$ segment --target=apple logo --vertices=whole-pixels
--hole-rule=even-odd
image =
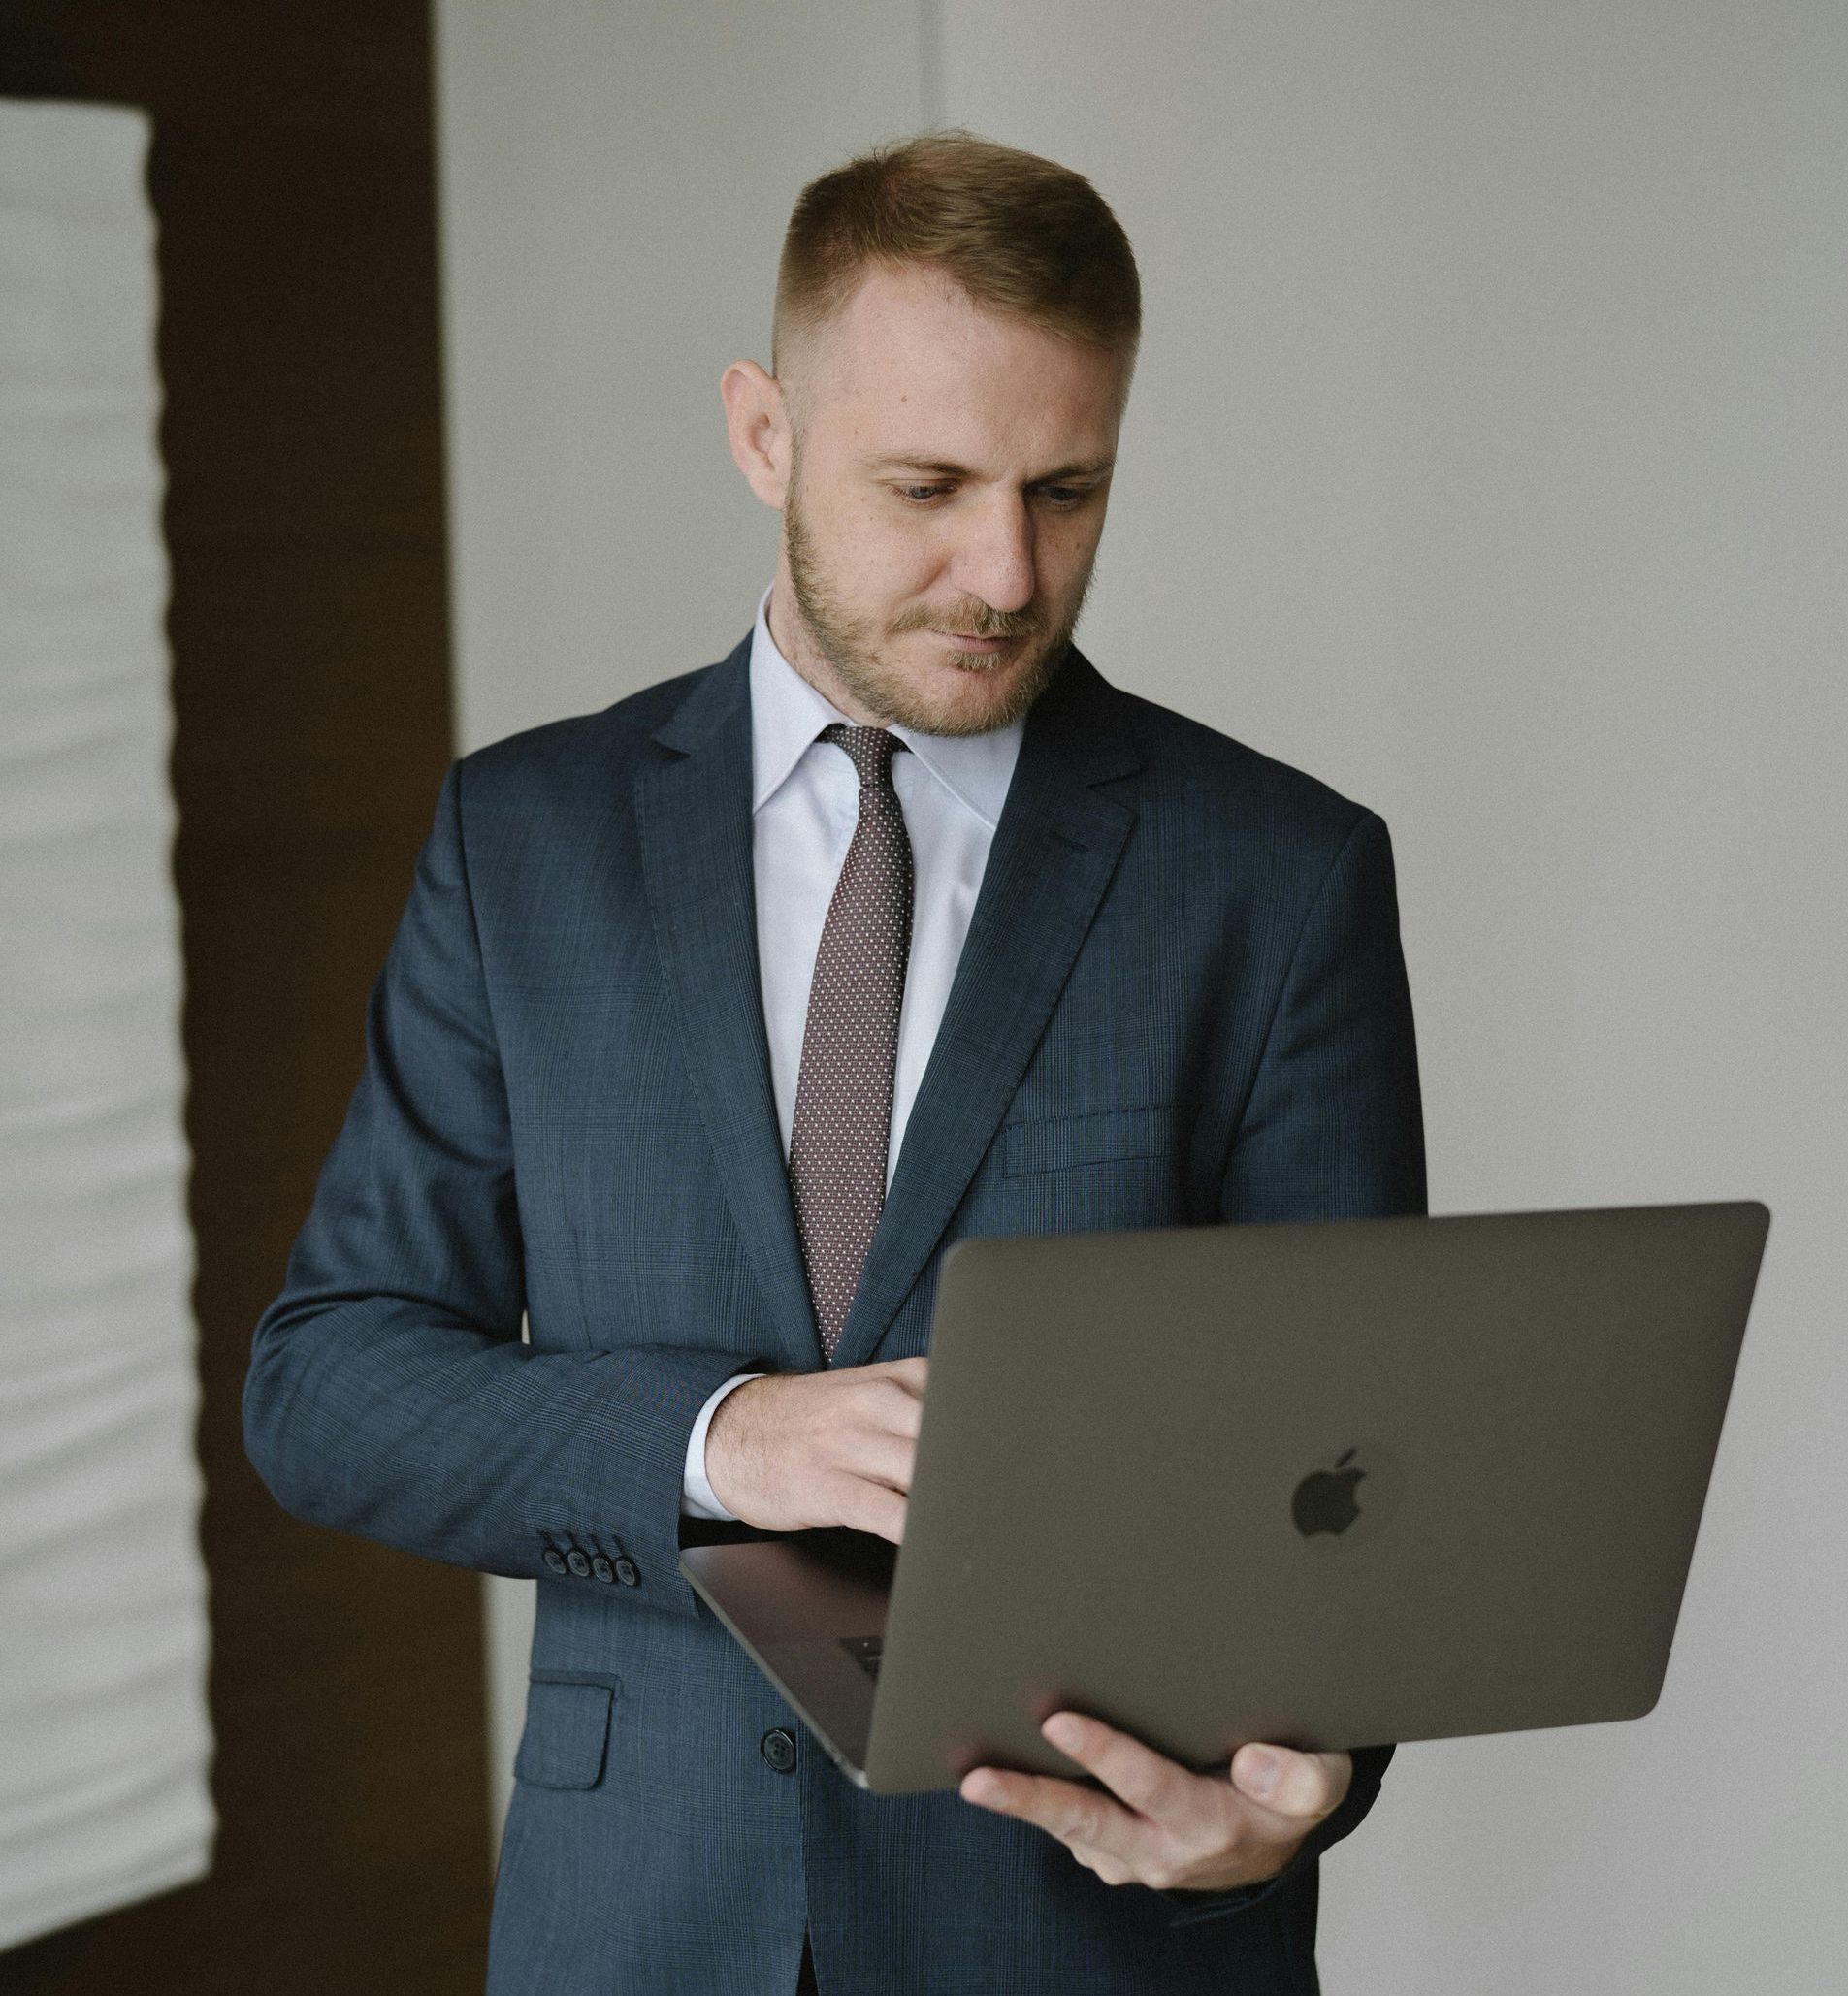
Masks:
[[[1332,1470],[1316,1470],[1300,1481],[1292,1497],[1292,1518],[1299,1531],[1307,1537],[1321,1533],[1339,1534],[1349,1528],[1361,1512],[1353,1495],[1355,1487],[1368,1473],[1360,1467],[1345,1467],[1358,1451],[1350,1447],[1339,1457]]]

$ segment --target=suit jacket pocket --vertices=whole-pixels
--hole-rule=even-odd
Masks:
[[[1082,1114],[1023,1120],[1005,1126],[1001,1170],[1007,1177],[1082,1166],[1164,1156],[1174,1118],[1172,1105],[1159,1104]]]
[[[602,1773],[615,1684],[613,1679],[579,1678],[563,1673],[532,1674],[526,1722],[514,1768],[515,1777],[528,1785],[555,1788],[588,1788],[596,1786]]]

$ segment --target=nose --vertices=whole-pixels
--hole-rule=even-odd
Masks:
[[[966,533],[957,549],[950,574],[959,588],[1000,612],[1018,612],[1032,601],[1036,585],[1032,519],[1028,503],[1017,493],[996,493],[986,497],[967,516]]]

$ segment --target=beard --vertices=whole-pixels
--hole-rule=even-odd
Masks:
[[[1090,587],[1095,564],[1086,570],[1078,599],[1057,629],[1035,643],[1032,624],[978,606],[956,613],[920,610],[889,634],[945,627],[973,635],[1010,640],[1011,650],[993,656],[964,654],[945,642],[940,661],[954,668],[955,677],[944,689],[920,683],[919,671],[888,661],[880,648],[885,632],[872,619],[858,617],[844,604],[828,579],[799,499],[799,462],[794,459],[783,511],[786,551],[794,604],[816,651],[854,698],[882,721],[935,735],[966,736],[1001,729],[1023,717],[1060,671]]]

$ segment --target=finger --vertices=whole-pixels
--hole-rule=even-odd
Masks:
[[[1137,1881],[1137,1876],[1127,1865],[1108,1852],[1084,1844],[1073,1844],[1068,1847],[1079,1863],[1094,1873],[1107,1884],[1117,1885]]]
[[[958,1790],[964,1800],[1034,1824],[1065,1844],[1102,1851],[1134,1869],[1139,1840],[1149,1837],[1149,1827],[1114,1799],[1064,1780],[984,1767],[965,1775]]]
[[[844,1478],[835,1508],[837,1512],[836,1522],[850,1529],[878,1535],[896,1545],[902,1542],[907,1508],[905,1497],[882,1484],[854,1478]]]
[[[862,1411],[864,1420],[882,1432],[897,1434],[914,1441],[920,1432],[923,1400],[895,1381],[882,1381],[867,1393]]]
[[[1048,1719],[1041,1729],[1048,1741],[1098,1778],[1130,1808],[1176,1833],[1192,1829],[1205,1812],[1205,1792],[1215,1787],[1130,1736],[1086,1715],[1060,1711]]]
[[[924,1356],[888,1362],[867,1369],[879,1372],[901,1387],[915,1398],[922,1399],[925,1389],[927,1361]]]
[[[1234,1787],[1254,1805],[1260,1818],[1266,1817],[1297,1833],[1331,1813],[1345,1797],[1353,1772],[1351,1758],[1346,1753],[1305,1753],[1266,1743],[1247,1743],[1233,1757],[1230,1774]]]
[[[835,1438],[830,1466],[856,1478],[879,1483],[902,1494],[908,1493],[916,1455],[916,1442],[904,1437],[875,1431],[851,1431]]]

